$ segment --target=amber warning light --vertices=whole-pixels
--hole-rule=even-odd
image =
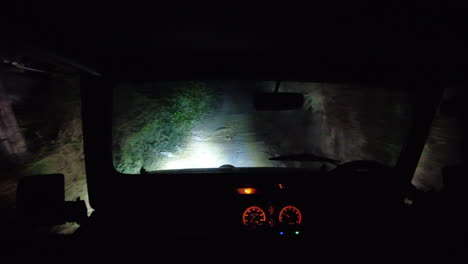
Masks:
[[[256,193],[256,189],[254,188],[237,188],[237,192],[242,195],[249,194],[254,194]]]

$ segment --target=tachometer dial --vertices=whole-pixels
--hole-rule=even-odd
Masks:
[[[249,206],[244,212],[242,218],[243,224],[247,226],[260,226],[266,223],[266,215],[264,211],[261,208],[257,206]]]
[[[301,212],[297,207],[290,205],[283,207],[279,214],[279,222],[281,223],[290,225],[294,225],[302,223],[302,216]]]

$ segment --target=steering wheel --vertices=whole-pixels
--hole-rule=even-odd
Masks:
[[[356,194],[361,193],[366,194],[375,198],[379,197],[381,199],[398,202],[399,196],[403,186],[399,177],[399,175],[395,175],[392,168],[373,160],[355,160],[340,165],[329,172],[339,186],[339,190]]]

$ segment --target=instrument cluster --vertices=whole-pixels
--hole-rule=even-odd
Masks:
[[[259,206],[254,205],[245,209],[242,215],[242,222],[246,227],[250,227],[255,228],[257,227],[281,225],[294,226],[300,225],[302,222],[302,213],[299,208],[293,205],[289,205],[283,206],[279,210],[271,204],[266,211]]]
[[[292,235],[296,236],[300,234],[303,221],[303,213],[301,207],[295,204],[286,190],[284,184],[279,184],[273,187],[268,188],[269,192],[263,192],[259,189],[254,187],[237,188],[237,193],[241,196],[243,201],[239,217],[240,222],[245,230],[254,231],[266,231],[276,233],[280,235]]]

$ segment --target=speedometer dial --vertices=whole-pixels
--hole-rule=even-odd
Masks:
[[[249,206],[244,212],[242,216],[242,220],[244,225],[249,226],[260,226],[266,223],[266,215],[265,213],[260,207],[256,206]]]
[[[290,225],[294,225],[302,223],[302,216],[301,212],[297,207],[290,205],[283,207],[279,214],[279,222],[281,223]]]

